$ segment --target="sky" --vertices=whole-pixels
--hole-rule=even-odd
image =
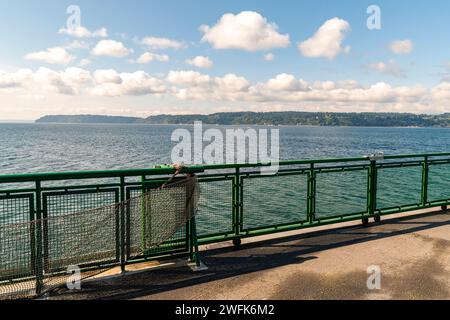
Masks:
[[[243,111],[403,112],[435,114],[450,112],[450,22],[447,16],[450,11],[450,2],[445,0],[424,1],[304,0],[225,0],[221,1],[203,0],[131,0],[125,1],[77,0],[10,1],[0,0],[0,120],[32,120],[47,114],[97,114],[147,117],[156,114],[180,114]]]

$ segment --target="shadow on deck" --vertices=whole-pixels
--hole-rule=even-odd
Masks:
[[[244,241],[241,249],[235,250],[231,247],[209,246],[207,251],[202,252],[202,259],[209,269],[195,274],[185,266],[153,270],[125,275],[110,279],[83,283],[82,291],[70,291],[64,288],[55,290],[49,294],[48,299],[446,299],[450,297],[450,214],[439,212],[420,212],[414,215],[395,217],[378,224],[372,224],[366,227],[356,223],[350,223],[330,229],[315,231],[305,231],[256,239]],[[382,274],[382,285],[380,290],[368,290],[367,285],[367,268],[373,265],[380,266]]]

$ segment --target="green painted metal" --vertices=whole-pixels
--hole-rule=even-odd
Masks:
[[[135,257],[130,256],[130,218],[128,210],[121,209],[117,214],[116,246],[118,257],[116,264],[124,270],[126,265],[146,260],[176,257],[187,253],[194,262],[199,262],[198,245],[227,241],[234,241],[236,245],[244,238],[357,220],[369,217],[377,217],[402,212],[450,205],[450,199],[428,201],[428,191],[430,187],[429,166],[450,164],[450,153],[431,153],[387,156],[381,161],[371,160],[367,157],[339,158],[312,160],[283,161],[279,163],[280,170],[273,176],[280,177],[300,176],[307,177],[306,192],[306,220],[251,229],[243,227],[248,203],[244,203],[244,180],[258,178],[268,178],[261,175],[260,168],[272,164],[234,164],[193,166],[184,168],[181,173],[196,173],[201,183],[205,186],[223,181],[231,181],[231,204],[232,212],[227,230],[217,229],[211,219],[211,232],[197,237],[196,230],[199,226],[199,219],[193,219],[187,224],[185,239],[168,241],[160,250],[146,252],[143,256]],[[116,201],[124,202],[129,198],[131,190],[144,192],[148,188],[160,186],[176,171],[167,165],[155,168],[124,170],[92,171],[0,175],[0,199],[15,197],[19,195],[27,195],[31,197],[31,210],[30,221],[34,222],[30,230],[31,266],[36,284],[36,293],[40,292],[43,286],[43,280],[49,271],[44,268],[48,257],[45,228],[40,221],[44,218],[46,201],[42,199],[46,192],[79,194],[96,192],[100,193],[108,188],[116,188],[118,193]],[[332,216],[316,216],[316,200],[319,189],[316,182],[317,174],[324,175],[335,173],[349,173],[356,171],[367,171],[367,191],[366,211],[357,213],[347,212],[338,212]],[[378,170],[388,168],[392,169],[418,166],[422,168],[420,201],[416,204],[406,203],[391,208],[379,208],[377,204],[378,192]],[[205,216],[212,219],[228,216],[219,212],[207,212]],[[220,210],[220,203],[206,203],[208,210]],[[202,197],[213,200],[214,195],[207,191]],[[104,182],[93,183],[92,179],[108,179]],[[24,186],[20,187],[21,183],[34,184],[34,187]],[[296,185],[288,186],[295,189]],[[261,198],[267,197],[261,193]],[[94,263],[89,268],[96,267]]]
[[[41,220],[42,218],[42,202],[41,181],[35,181],[36,189],[36,213],[35,218],[36,223],[35,227],[36,233],[36,246],[35,244],[36,251],[35,255],[36,259],[34,265],[35,269],[36,283],[36,294],[40,294],[43,286],[44,259],[42,255],[43,251],[43,240]]]
[[[421,202],[422,206],[425,206],[428,202],[428,192],[429,172],[429,163],[428,156],[425,156],[422,165],[422,185],[421,198]]]

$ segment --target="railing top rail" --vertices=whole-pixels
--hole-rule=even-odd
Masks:
[[[61,180],[84,179],[106,178],[125,177],[135,177],[147,175],[166,175],[173,174],[176,170],[166,167],[159,168],[137,169],[87,171],[65,172],[37,173],[14,174],[0,175],[0,183],[30,182],[35,181],[52,181]],[[243,164],[230,164],[208,165],[199,165],[189,166],[183,169],[182,173],[198,173],[207,170],[232,169],[241,168],[250,168],[270,166],[273,163],[247,163]],[[313,164],[336,163],[356,162],[369,161],[369,157],[351,157],[347,158],[332,158],[282,161],[278,163],[280,166],[295,165],[308,165]],[[445,153],[406,154],[402,155],[388,155],[384,156],[384,160],[423,158],[438,157],[446,157],[450,156],[450,152]]]

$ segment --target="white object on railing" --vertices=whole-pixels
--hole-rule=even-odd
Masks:
[[[379,161],[384,160],[384,152],[380,151],[378,151],[373,154],[365,156],[367,158],[372,161]]]

